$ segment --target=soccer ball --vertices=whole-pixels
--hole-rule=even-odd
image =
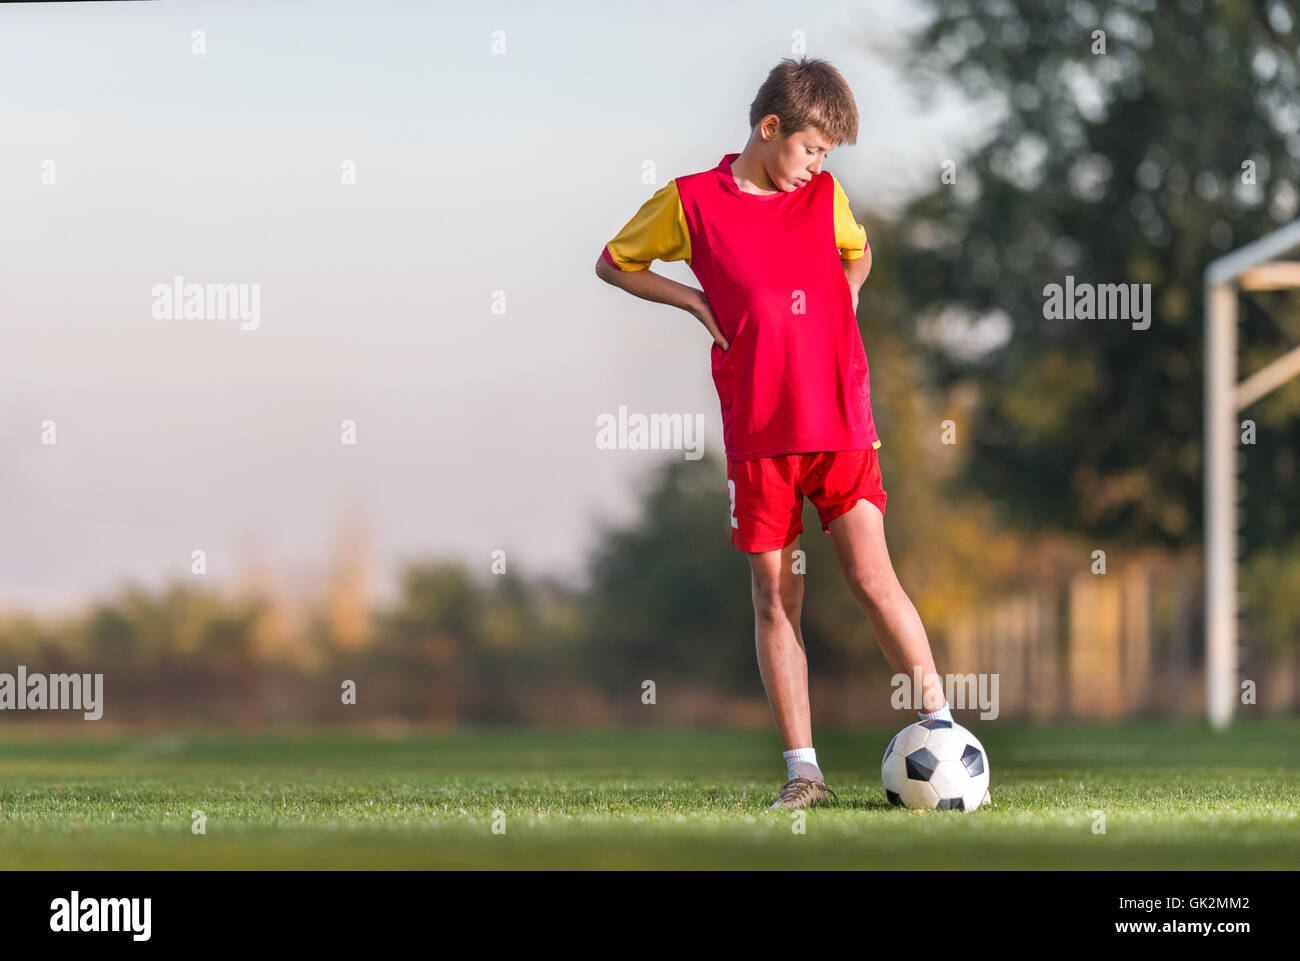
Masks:
[[[887,797],[892,804],[913,809],[955,809],[970,813],[988,800],[989,770],[987,755],[979,740],[961,725],[941,719],[928,719],[909,725],[892,738],[882,760],[882,779]]]

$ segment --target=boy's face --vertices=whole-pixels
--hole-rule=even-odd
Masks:
[[[805,186],[813,176],[821,171],[824,157],[835,146],[826,136],[814,127],[807,127],[787,136],[780,132],[779,121],[774,114],[764,120],[764,128],[771,120],[774,136],[766,140],[762,157],[765,170],[775,186],[782,191],[789,192]]]

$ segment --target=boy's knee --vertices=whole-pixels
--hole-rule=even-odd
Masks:
[[[757,617],[772,620],[794,620],[798,615],[801,602],[800,585],[796,583],[785,587],[773,584],[755,584],[753,592],[754,609]]]
[[[849,585],[854,594],[861,602],[874,608],[883,607],[894,593],[897,582],[892,570],[883,567],[867,570],[854,570],[849,573],[848,579]]]

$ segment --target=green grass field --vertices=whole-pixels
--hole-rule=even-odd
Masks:
[[[906,812],[886,804],[879,779],[879,758],[893,730],[818,733],[818,756],[841,806],[808,811],[805,834],[793,832],[793,814],[766,811],[785,777],[775,734],[766,732],[565,732],[475,731],[445,735],[386,736],[324,731],[245,738],[225,733],[87,737],[84,727],[59,736],[12,726],[0,731],[0,868],[714,868],[1188,868],[1293,868],[1300,863],[1300,721],[1242,723],[1223,735],[1196,724],[1034,728],[997,723],[977,725],[992,765],[991,805],[974,812]],[[206,835],[191,833],[194,811],[206,814]],[[1093,833],[1094,811],[1105,812],[1106,834]],[[504,812],[504,833],[493,833],[494,811]]]

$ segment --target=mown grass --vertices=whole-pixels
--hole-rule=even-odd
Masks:
[[[56,735],[13,726],[0,730],[0,868],[869,868],[982,869],[1293,868],[1300,860],[1300,721],[1242,723],[1219,734],[1202,725],[1137,724],[1109,727],[980,725],[976,729],[990,756],[992,804],[972,813],[903,811],[887,805],[879,781],[879,758],[892,730],[818,733],[818,757],[841,804],[807,811],[806,818],[766,811],[785,777],[779,746],[771,733],[715,731],[538,732],[479,730],[445,734],[378,735],[339,730],[277,733],[251,738],[228,733],[87,736],[85,727]],[[192,833],[196,812],[202,812],[206,834]]]

